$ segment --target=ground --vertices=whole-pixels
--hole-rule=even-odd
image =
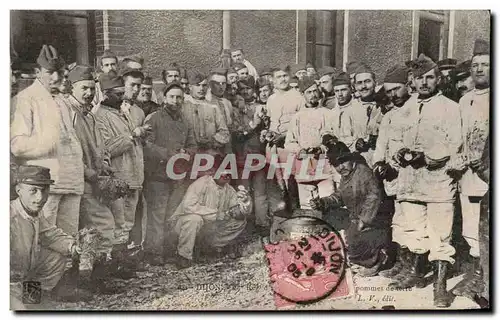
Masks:
[[[244,245],[242,258],[232,260],[227,257],[218,260],[202,263],[180,271],[172,265],[157,267],[147,266],[147,272],[138,273],[138,278],[127,280],[110,280],[121,292],[114,295],[95,295],[93,300],[85,303],[59,303],[47,300],[40,308],[55,310],[276,310],[272,290],[269,282],[268,269],[260,240],[257,236],[251,236]],[[290,309],[326,310],[341,309],[359,310],[374,309],[436,309],[432,303],[432,283],[425,288],[396,293],[386,290],[390,280],[382,277],[362,278],[355,275],[353,279],[358,291],[350,297],[337,300],[323,300],[310,305],[296,306]],[[467,298],[457,297],[449,309],[478,309],[477,305]],[[452,288],[463,276],[449,279],[447,287]]]

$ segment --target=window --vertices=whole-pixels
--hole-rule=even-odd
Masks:
[[[22,11],[11,11],[11,51],[14,51],[22,63],[32,64],[35,63],[41,48],[43,44],[50,44],[54,46],[67,63],[89,64],[92,49],[89,43],[92,43],[89,38],[89,21],[91,15],[87,11],[77,10],[50,10],[44,11],[24,10]]]
[[[448,45],[446,36],[449,26],[449,12],[442,10],[436,10],[432,11],[414,11],[413,16],[413,33],[412,38],[413,42],[412,53],[412,57],[416,57],[422,52],[434,61],[444,59],[446,54]]]
[[[335,31],[336,19],[336,11],[313,10],[315,11],[307,11],[306,53],[306,61],[314,64],[318,68],[324,66],[335,66],[335,39],[336,35]]]

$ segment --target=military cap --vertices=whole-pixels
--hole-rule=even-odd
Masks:
[[[457,59],[447,58],[437,62],[437,63],[439,70],[446,70],[455,68],[457,64]]]
[[[294,75],[299,71],[302,70],[306,70],[306,68],[304,64],[300,64],[301,63],[297,64],[293,64],[290,68],[290,72],[293,76]]]
[[[171,63],[167,66],[168,67],[163,70],[165,71],[175,71],[180,72],[180,69],[177,63],[173,62],[175,63]]]
[[[227,69],[226,75],[233,74],[237,74],[236,70],[235,69],[231,67],[232,68]]]
[[[215,74],[225,76],[227,75],[227,69],[220,67],[216,68],[215,68],[211,70],[210,75],[214,75]]]
[[[466,78],[470,76],[471,60],[467,60],[457,65],[457,67],[453,70],[452,75],[455,79],[456,80],[460,80]]]
[[[406,66],[400,65],[395,65],[387,70],[386,74],[384,78],[384,83],[399,83],[406,84],[408,80],[408,69]]]
[[[346,71],[348,75],[355,73],[355,71],[358,67],[360,63],[357,61],[351,61],[346,64]]]
[[[107,74],[101,74],[99,78],[100,85],[102,91],[108,90],[113,88],[122,87],[124,86],[123,78],[117,75],[114,71],[111,71]]]
[[[334,76],[338,74],[338,70],[336,68],[329,66],[323,66],[318,70],[318,74],[320,78],[326,75],[330,75]]]
[[[189,84],[193,85],[197,85],[201,82],[205,80],[206,80],[207,76],[198,71],[194,70],[190,70],[188,73],[188,78]]]
[[[90,80],[94,80],[94,76],[93,74],[94,70],[92,67],[85,65],[78,65],[69,71],[68,78],[71,82],[71,83],[75,83],[79,81]]]
[[[366,64],[361,62],[357,64],[356,68],[355,68],[353,73],[357,74],[366,73],[370,73],[374,74],[373,73],[372,69]]]
[[[314,85],[317,85],[313,78],[307,77],[306,77],[301,81],[299,81],[299,88],[300,92],[304,92],[309,88]]]
[[[437,66],[435,62],[424,54],[422,52],[419,57],[414,61],[415,64],[412,70],[415,77],[419,77],[428,72]]]
[[[290,67],[288,64],[284,63],[278,66],[273,68],[273,74],[274,76],[274,72],[281,71],[285,72],[290,73],[291,68]],[[295,73],[291,74],[294,75],[294,74]]]
[[[152,77],[148,76],[146,76],[143,81],[142,84],[143,85],[147,85],[152,86],[153,84]]]
[[[272,85],[272,84],[269,80],[265,79],[260,78],[262,79],[257,80],[257,87],[260,88],[265,87],[263,86],[268,86]]]
[[[50,185],[54,183],[54,180],[51,180],[50,169],[45,167],[32,165],[20,165],[17,169],[15,175],[15,179],[16,183],[23,183],[33,185]]]
[[[36,62],[41,67],[46,69],[50,71],[56,71],[61,69],[65,66],[65,62],[63,58],[59,56],[57,50],[51,45],[43,45]]]
[[[473,52],[473,56],[485,54],[483,55],[489,55],[490,53],[490,45],[488,41],[481,39],[476,39],[474,45]]]
[[[333,81],[333,86],[345,85],[349,85],[351,84],[349,76],[346,72],[341,72]]]
[[[141,56],[137,54],[136,55],[132,55],[124,57],[122,61],[123,62],[131,61],[136,62],[142,65],[144,64],[144,58]]]
[[[328,148],[327,155],[330,163],[335,166],[347,161],[352,160],[353,158],[353,154],[350,150],[344,143],[339,141]]]
[[[241,51],[243,54],[243,49],[239,47],[235,47],[237,48],[232,48],[230,49],[230,53],[238,51]]]
[[[260,76],[271,75],[272,75],[272,68],[268,67],[270,66],[266,66],[262,68],[259,73]]]
[[[289,84],[296,83],[298,84],[299,82],[298,78],[295,76],[294,76],[290,78],[289,83]]]
[[[249,88],[255,89],[255,81],[253,77],[249,77],[248,79],[244,80],[239,80],[237,84],[238,85],[238,89]]]
[[[130,75],[133,77],[140,78],[144,79],[144,73],[138,69],[126,67],[124,67],[124,68],[120,70],[120,74],[123,78],[128,75]]]
[[[109,58],[115,58],[117,62],[118,60],[118,58],[116,54],[109,50],[104,50],[104,51],[101,57],[100,58],[102,62],[102,59]]]
[[[166,85],[165,89],[164,89],[163,93],[164,97],[170,90],[177,88],[178,89],[184,90],[183,89],[180,82],[176,81],[173,81]]]
[[[239,63],[235,63],[234,62],[233,67],[236,71],[238,71],[242,69],[247,68],[247,66],[245,64],[241,63],[237,62]]]

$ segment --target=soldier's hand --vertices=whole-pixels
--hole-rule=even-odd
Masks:
[[[114,173],[114,169],[105,162],[104,162],[101,169],[101,174],[107,176],[108,176]]]
[[[355,146],[356,150],[360,152],[364,152],[368,151],[369,147],[369,145],[364,139],[360,138],[356,141]]]
[[[277,147],[283,148],[284,146],[286,135],[284,134],[276,134],[272,141]]]
[[[75,242],[71,247],[70,251],[70,255],[73,259],[79,257],[81,254],[81,249]]]
[[[476,159],[469,162],[469,166],[473,172],[478,172],[480,169],[482,165],[482,163],[481,159]]]
[[[405,168],[410,163],[408,162],[412,160],[412,156],[410,150],[407,148],[401,148],[401,149],[397,151],[398,152],[394,155],[394,159],[401,167]]]
[[[362,220],[358,220],[357,225],[357,230],[361,232],[365,227],[365,225],[363,221]]]
[[[297,155],[297,159],[299,160],[303,160],[303,159],[307,158],[308,153],[306,149],[301,149]]]
[[[451,168],[447,170],[446,169],[446,173],[455,181],[459,181],[467,169],[467,168],[460,170],[462,169],[457,169]]]

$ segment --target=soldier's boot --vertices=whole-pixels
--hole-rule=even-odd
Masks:
[[[86,301],[90,301],[93,297],[92,293],[82,288],[79,288],[79,260],[73,260],[72,267],[65,272],[60,280],[55,287],[51,290],[50,294],[51,298],[57,301],[69,302]]]
[[[434,306],[441,308],[445,308],[450,306],[452,300],[450,295],[447,291],[447,273],[450,266],[449,262],[440,260],[434,262],[434,270],[435,276],[433,292],[434,296]]]
[[[390,278],[397,281],[407,278],[412,271],[412,266],[414,262],[414,254],[410,250],[406,248],[402,253],[402,255],[400,256],[402,267],[398,274],[397,274]]]
[[[406,273],[401,273],[399,277],[395,279],[395,281],[389,284],[390,288],[399,290],[406,289],[414,287],[423,287],[425,272],[425,262],[426,254],[418,254],[410,252],[409,256],[410,256],[409,262],[410,262],[409,268]]]
[[[126,244],[114,245],[111,254],[112,259],[111,260],[110,276],[116,278],[128,280],[129,279],[137,277],[135,270],[136,270],[136,259],[129,259],[129,251]]]
[[[451,291],[454,295],[459,296],[463,296],[474,300],[474,299],[478,294],[482,293],[484,284],[482,270],[480,264],[480,259],[472,256],[472,266],[464,276],[463,280],[458,283]]]
[[[111,270],[113,267],[110,260],[107,259],[107,254],[103,253],[94,261],[90,278],[90,287],[94,292],[102,294],[109,295],[115,294],[119,291],[112,286],[109,286],[105,280],[109,279],[110,276],[113,271]]]
[[[409,251],[406,247],[402,247],[398,245],[397,244],[396,255],[396,260],[393,266],[389,269],[380,271],[379,274],[380,275],[387,278],[393,278],[395,277],[402,272],[404,267],[406,256],[407,256]]]

